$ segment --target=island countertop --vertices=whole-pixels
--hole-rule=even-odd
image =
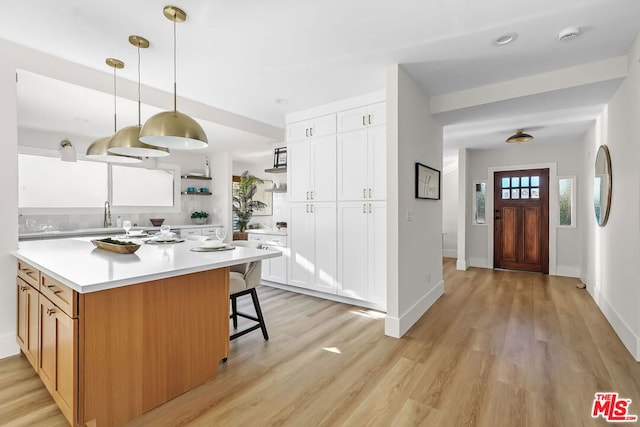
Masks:
[[[209,270],[280,256],[280,252],[241,247],[231,250],[211,252],[192,252],[191,248],[201,246],[201,242],[188,240],[178,243],[155,245],[142,243],[140,248],[133,254],[119,254],[95,248],[90,238],[70,238],[56,240],[20,241],[18,249],[11,253],[17,258],[32,265],[48,275],[80,293],[87,293]]]

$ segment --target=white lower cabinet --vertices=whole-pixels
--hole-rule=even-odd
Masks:
[[[317,291],[336,294],[337,262],[335,251],[337,240],[336,205],[333,201],[325,203],[290,203],[290,211],[288,233],[290,254],[288,284]]]
[[[261,278],[263,280],[287,285],[287,269],[289,254],[289,250],[287,246],[287,237],[279,234],[253,233],[249,231],[248,241],[258,241],[262,243],[264,249],[282,252],[280,257],[266,259],[262,261]]]
[[[337,294],[346,297],[368,301],[382,305],[386,305],[386,201],[352,201],[338,203],[338,243],[337,247],[338,263],[338,273]]]

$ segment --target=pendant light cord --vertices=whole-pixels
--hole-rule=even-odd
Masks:
[[[174,112],[177,111],[177,82],[176,84],[177,78],[177,56],[176,52],[177,48],[176,47],[177,43],[176,38],[176,17],[174,13],[173,26],[173,39],[174,43],[173,50],[173,54],[174,88]]]
[[[117,91],[116,80],[116,75],[117,67],[113,66],[114,72],[113,84],[114,102],[114,135],[117,131],[117,106],[116,95]]]
[[[141,59],[140,46],[139,43],[137,48],[138,58],[138,110],[138,126],[141,127],[141,69],[140,71],[141,65]]]

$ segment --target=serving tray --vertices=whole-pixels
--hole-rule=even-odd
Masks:
[[[103,241],[107,239],[96,239],[91,241],[95,247],[112,252],[126,254],[130,254],[135,252],[139,249],[140,245],[135,243],[127,242],[123,242],[124,244],[120,244],[112,243],[114,240],[109,238],[109,241]],[[115,240],[116,242],[120,242],[121,241]]]
[[[170,244],[183,242],[186,240],[184,239],[162,240],[155,240],[151,239],[144,242],[147,244],[157,245]]]

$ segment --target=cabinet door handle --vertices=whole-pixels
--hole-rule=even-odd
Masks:
[[[372,206],[370,202],[369,204],[369,208],[368,212],[371,213],[372,213]]]
[[[23,292],[27,291],[28,288],[25,286],[20,286],[20,290]]]
[[[60,293],[62,290],[58,288],[54,285],[45,285],[55,294]]]
[[[366,116],[363,115],[362,118],[362,125],[365,126],[366,126]]]
[[[314,191],[310,191],[310,199],[313,200],[314,198]]]
[[[308,214],[309,210],[309,204],[304,205],[306,206],[306,211]]]
[[[47,308],[46,312],[48,316],[52,316],[51,315],[56,313],[56,310],[55,309]]]
[[[366,198],[366,189],[363,188],[363,196],[361,197]]]
[[[309,131],[309,136],[313,137],[311,136],[313,136],[313,128],[310,128]]]
[[[365,213],[367,213],[366,208],[366,203],[363,203],[363,213],[367,214]]]
[[[310,206],[310,212],[313,213],[314,212],[313,208],[314,206],[312,203]]]
[[[370,125],[372,124],[371,119],[371,115],[368,115],[368,124]]]
[[[309,130],[307,127],[305,130],[305,136],[308,137],[309,137]]]
[[[370,187],[368,190],[369,196],[369,198],[372,198],[372,190]]]

